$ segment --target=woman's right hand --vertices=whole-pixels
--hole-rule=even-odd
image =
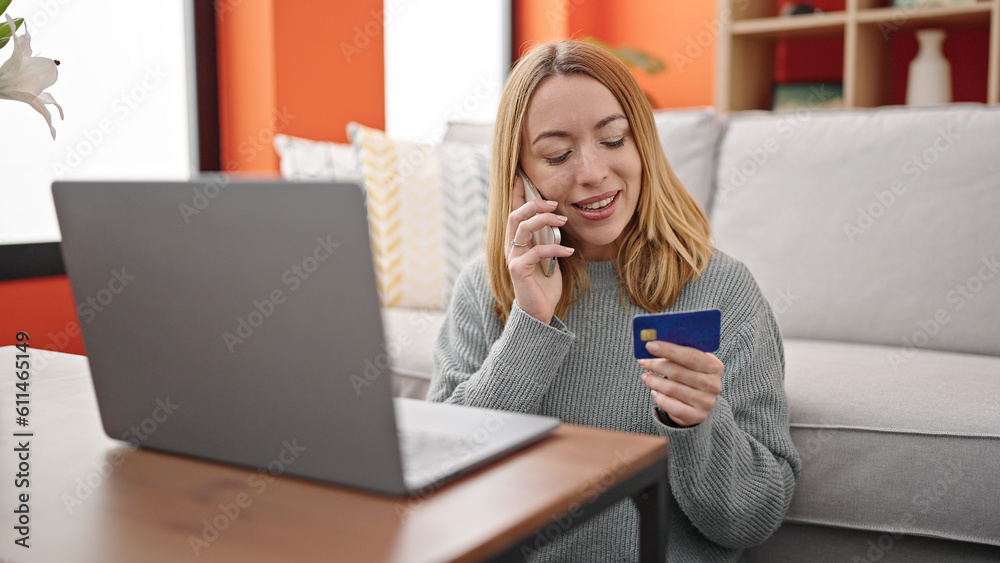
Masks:
[[[508,217],[506,258],[516,300],[519,307],[533,317],[547,324],[551,321],[562,291],[562,280],[558,260],[553,276],[545,276],[538,265],[542,258],[568,257],[574,253],[574,248],[554,244],[538,246],[533,245],[532,234],[545,226],[562,227],[568,218],[553,213],[557,204],[540,199],[525,203],[523,182],[520,177],[515,177],[512,198],[513,210]],[[513,240],[517,245],[511,244]]]

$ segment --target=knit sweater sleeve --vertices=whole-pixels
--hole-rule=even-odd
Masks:
[[[673,494],[681,509],[700,532],[715,543],[734,549],[749,547],[763,542],[779,527],[789,507],[800,469],[800,461],[789,436],[787,399],[784,390],[784,358],[781,336],[771,309],[748,271],[741,264],[737,272],[742,280],[730,287],[738,294],[732,314],[739,319],[726,342],[717,353],[724,366],[723,389],[708,417],[699,425],[683,428],[665,424],[653,409],[658,432],[670,439],[669,476]]]
[[[514,303],[506,324],[502,328],[492,311],[494,301],[487,282],[485,263],[480,260],[470,264],[456,280],[452,298],[434,349],[434,373],[426,400],[518,412],[537,413],[543,397],[563,362],[575,337],[557,317],[549,324],[542,323],[522,310]]]

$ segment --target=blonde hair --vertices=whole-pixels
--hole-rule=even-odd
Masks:
[[[619,238],[615,264],[619,277],[619,296],[623,306],[625,298],[650,312],[659,312],[671,306],[687,282],[696,278],[704,271],[712,251],[708,218],[674,174],[662,150],[649,102],[624,64],[601,48],[583,42],[564,41],[537,46],[514,66],[503,91],[494,128],[490,182],[491,188],[486,239],[486,258],[492,292],[496,301],[493,313],[505,324],[514,299],[513,286],[506,262],[506,227],[512,208],[513,181],[519,158],[526,111],[538,86],[550,76],[580,73],[596,79],[610,91],[621,105],[632,131],[642,164],[642,178],[636,211]],[[559,258],[564,288],[554,314],[564,319],[570,307],[588,291],[590,286],[583,259],[576,254],[568,258]]]

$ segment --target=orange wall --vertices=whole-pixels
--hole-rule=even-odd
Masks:
[[[638,48],[660,58],[667,64],[667,71],[651,76],[639,70],[634,73],[640,85],[652,99],[655,108],[669,108],[713,105],[716,22],[716,5],[714,1],[665,0],[515,0],[516,23],[514,27],[515,47],[521,47],[525,42],[569,38],[594,37],[612,46]]]
[[[231,7],[217,9],[221,138],[224,170],[236,172],[274,172],[278,170],[278,160],[271,143],[274,134],[280,133],[327,141],[346,142],[346,123],[357,120],[373,127],[384,128],[383,0],[359,0],[332,2],[311,0],[247,0]]]
[[[346,124],[353,120],[383,130],[385,124],[384,83],[383,0],[360,0],[325,2],[313,0],[281,0],[275,15],[277,74],[277,107],[292,115],[285,132],[291,135],[346,143]]]
[[[270,127],[271,118],[277,107],[275,97],[275,66],[274,8],[272,0],[250,0],[238,4],[219,2],[217,9],[217,29],[220,115],[220,135],[223,169],[232,172],[274,171],[278,169],[278,159],[269,142],[274,129]]]
[[[279,164],[271,143],[275,133],[346,143],[345,125],[353,120],[382,129],[385,123],[383,22],[383,0],[359,0],[331,2],[312,0],[247,0],[237,3],[220,3],[217,11],[221,134],[223,169],[232,172],[275,173]],[[592,36],[613,45],[639,48],[663,58],[668,71],[651,77],[638,70],[635,76],[658,108],[701,106],[712,104],[715,1],[671,0],[515,0],[514,48],[519,53],[528,42]]]
[[[29,333],[31,348],[42,349],[79,354],[83,354],[84,350],[69,281],[64,275],[19,280],[8,280],[0,282],[0,301],[3,305],[3,314],[0,318],[0,345],[12,345],[17,343],[15,334],[20,330]]]
[[[519,58],[533,43],[553,41],[563,39],[569,36],[569,17],[573,8],[572,3],[565,0],[514,0],[513,7],[516,20],[512,27],[514,58]]]

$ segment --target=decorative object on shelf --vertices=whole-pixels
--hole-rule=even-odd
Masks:
[[[892,6],[899,8],[916,8],[939,7],[944,7],[969,4],[975,4],[977,0],[893,0]]]
[[[916,31],[916,36],[919,42],[919,50],[917,56],[910,62],[906,96],[906,105],[916,106],[946,104],[952,102],[951,72],[949,62],[944,56],[942,48],[945,37],[944,29],[923,29]]]
[[[778,112],[786,111],[826,109],[838,109],[843,107],[843,84],[839,82],[808,82],[804,83],[797,83],[775,84],[773,89],[772,110]]]
[[[822,10],[815,7],[809,3],[791,2],[782,6],[780,13],[781,16],[791,16],[818,13],[822,13]]]
[[[49,125],[51,135],[54,140],[56,133],[49,110],[45,105],[54,105],[59,111],[60,119],[63,119],[63,110],[51,95],[43,91],[54,84],[58,76],[57,66],[59,62],[50,58],[32,56],[30,42],[31,38],[26,28],[21,36],[15,33],[24,22],[23,18],[15,19],[4,13],[12,0],[0,0],[0,14],[4,15],[6,22],[0,24],[0,50],[13,39],[13,49],[9,58],[0,68],[0,98],[24,102],[40,113]]]

